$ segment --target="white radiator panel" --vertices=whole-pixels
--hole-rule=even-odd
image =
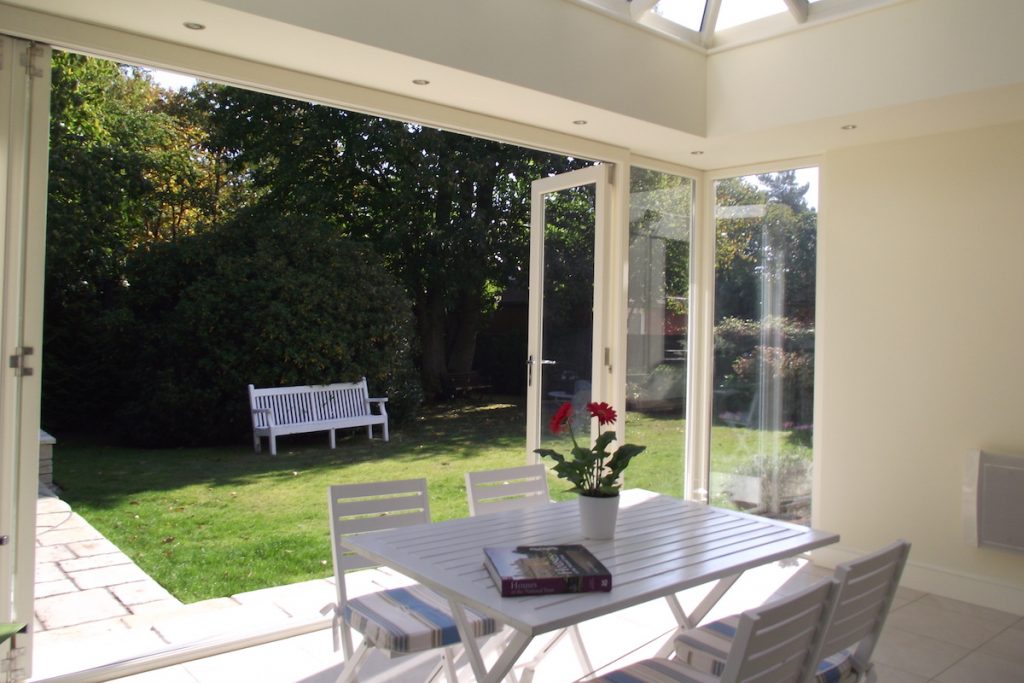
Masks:
[[[1024,457],[991,453],[979,450],[969,452],[967,459],[963,492],[963,512],[965,541],[976,546],[987,546],[1024,552]]]

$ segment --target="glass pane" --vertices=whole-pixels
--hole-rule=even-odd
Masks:
[[[647,445],[647,451],[631,463],[626,473],[628,485],[679,497],[683,495],[684,426],[686,387],[690,240],[692,217],[693,179],[633,167],[631,174],[629,268],[627,335],[627,442]]]
[[[595,206],[595,189],[593,184],[545,195],[544,279],[541,377],[542,405],[541,446],[567,454],[572,448],[570,433],[564,432],[557,436],[551,434],[548,425],[556,410],[565,402],[573,404],[574,416],[569,424],[582,446],[590,445],[590,422],[585,406],[591,399],[594,280]]]
[[[700,31],[705,7],[705,0],[660,0],[653,8],[653,12],[674,23],[681,25],[694,31]]]
[[[748,23],[765,17],[788,12],[784,0],[723,0],[721,6],[715,28],[721,30]]]
[[[813,413],[815,277],[817,213],[816,206],[817,169],[802,170],[733,178],[716,182],[716,266],[713,421],[711,439],[711,503],[807,524],[810,520]]]

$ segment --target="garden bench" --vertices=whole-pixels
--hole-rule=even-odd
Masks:
[[[335,429],[366,426],[369,438],[373,435],[373,425],[382,424],[384,441],[389,441],[388,418],[385,406],[386,398],[369,398],[365,376],[360,382],[273,388],[258,388],[248,385],[253,427],[254,448],[258,454],[261,450],[261,437],[268,437],[271,455],[276,455],[276,437],[280,435],[321,431],[328,431],[330,448],[335,449]],[[372,404],[377,405],[377,412],[373,412]]]

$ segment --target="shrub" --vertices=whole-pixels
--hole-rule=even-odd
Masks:
[[[246,385],[277,386],[329,383],[367,378],[371,395],[389,397],[388,411],[397,422],[413,415],[423,395],[412,359],[414,346],[411,308],[403,291],[369,246],[345,237],[334,226],[314,220],[260,215],[249,211],[215,231],[144,249],[128,264],[127,307],[134,332],[123,335],[134,345],[124,353],[128,364],[121,384],[124,398],[117,413],[119,431],[133,442],[151,445],[214,443],[241,438],[251,427]]]

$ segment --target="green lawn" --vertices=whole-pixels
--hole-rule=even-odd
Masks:
[[[337,449],[329,450],[325,433],[280,438],[278,457],[253,453],[248,443],[235,447],[147,450],[101,446],[63,436],[54,454],[55,479],[68,503],[180,600],[188,602],[331,575],[332,571],[325,494],[327,484],[421,477],[428,479],[432,517],[435,521],[468,515],[464,483],[464,472],[524,464],[524,411],[520,405],[509,402],[469,402],[429,408],[414,423],[392,430],[391,442],[368,441],[364,429],[339,435]],[[630,442],[648,446],[626,471],[627,484],[678,496],[682,494],[683,422],[678,418],[631,415],[627,415]],[[746,429],[715,428],[713,438],[728,448],[728,441]],[[550,486],[555,499],[570,499],[565,482],[552,477]]]

